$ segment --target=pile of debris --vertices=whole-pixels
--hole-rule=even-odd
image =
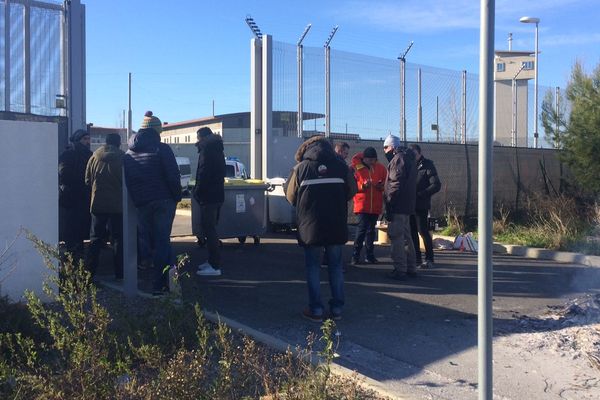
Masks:
[[[562,306],[549,307],[548,313],[539,318],[524,316],[520,317],[517,321],[516,331],[523,333],[527,332],[532,333],[527,344],[532,349],[554,350],[564,357],[578,358],[583,357],[587,358],[593,367],[600,369],[600,294],[590,294],[571,300]]]

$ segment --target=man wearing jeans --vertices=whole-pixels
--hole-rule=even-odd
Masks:
[[[137,134],[130,138],[129,148],[124,157],[123,162],[126,184],[130,195],[136,207],[140,224],[151,239],[155,272],[153,287],[153,295],[158,296],[168,292],[168,267],[175,261],[171,250],[170,237],[177,204],[181,199],[182,192],[179,169],[174,155],[169,145],[160,142],[160,133],[162,129],[162,122],[148,110]]]
[[[323,246],[327,249],[329,283],[332,297],[329,303],[330,317],[336,320],[341,319],[344,302],[343,279],[341,255],[343,246],[348,239],[347,218],[347,201],[355,195],[356,187],[353,174],[346,164],[337,157],[330,142],[322,136],[314,136],[302,144],[296,152],[296,159],[298,163],[293,169],[290,177],[286,183],[286,197],[290,203],[296,207],[298,230],[298,242],[304,248],[307,286],[308,286],[309,306],[301,314],[311,321],[319,322],[323,320],[325,310],[321,301],[320,286],[320,263]]]
[[[196,273],[200,276],[221,276],[221,264],[219,242],[216,227],[218,222],[220,209],[224,201],[224,181],[226,168],[223,143],[221,137],[213,133],[209,127],[202,127],[197,132],[198,161],[195,186],[193,192],[193,196],[200,206],[200,216],[202,232],[206,239],[206,244],[208,251],[208,260],[199,266]]]
[[[404,280],[408,277],[416,277],[416,267],[415,252],[410,229],[409,217],[415,212],[416,190],[416,167],[414,154],[411,150],[401,147],[400,138],[390,135],[384,140],[384,152],[389,162],[388,167],[388,172],[384,187],[384,196],[386,211],[386,218],[388,222],[388,235],[391,241],[391,253],[394,269],[389,275],[391,279]]]

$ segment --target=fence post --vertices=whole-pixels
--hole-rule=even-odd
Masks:
[[[4,44],[5,42],[4,51],[4,62],[5,78],[4,87],[5,91],[4,95],[5,99],[5,111],[11,111],[11,68],[10,51],[11,47],[10,45],[11,41],[10,34],[10,9],[11,7],[10,0],[5,0],[4,15]]]
[[[421,68],[418,68],[417,78],[418,92],[418,97],[417,120],[417,142],[423,142],[422,131],[422,72]]]
[[[462,94],[461,117],[461,144],[465,144],[467,140],[466,135],[466,127],[467,123],[466,119],[467,112],[466,114],[467,102],[467,71],[463,69],[462,74]]]

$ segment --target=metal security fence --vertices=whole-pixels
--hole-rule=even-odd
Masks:
[[[330,74],[330,104],[331,134],[347,134],[365,139],[378,139],[386,136],[390,133],[401,136],[401,84],[399,60],[369,56],[331,49]],[[405,102],[406,140],[410,142],[471,143],[478,141],[478,75],[464,71],[457,71],[406,62],[405,74]],[[305,134],[326,133],[326,104],[325,49],[321,47],[311,47],[303,46],[303,130]],[[294,111],[298,109],[298,78],[297,45],[273,41],[273,111]],[[533,103],[533,84],[529,83],[528,91],[527,146],[533,147],[534,108]],[[540,123],[540,147],[551,148],[544,138]],[[540,86],[538,95],[542,100],[548,88]],[[538,106],[541,111],[541,99]]]
[[[45,2],[22,0],[2,0],[0,4],[0,63],[1,67],[0,84],[0,111],[53,116],[64,115],[63,107],[65,94],[65,47],[64,43],[65,31],[65,14],[62,2]]]

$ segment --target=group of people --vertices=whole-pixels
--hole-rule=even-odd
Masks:
[[[347,143],[337,143],[334,148],[327,138],[317,136],[310,138],[301,145],[296,154],[297,163],[286,183],[286,198],[296,208],[299,244],[304,248],[306,276],[310,304],[301,314],[306,318],[315,322],[327,317],[337,320],[341,319],[344,302],[342,249],[348,239],[347,208],[349,199],[354,199],[354,213],[359,216],[352,256],[352,264],[362,264],[361,252],[364,245],[366,254],[364,261],[373,264],[378,263],[374,250],[375,228],[379,217],[384,214],[387,224],[387,232],[391,242],[391,255],[394,269],[388,274],[391,279],[404,280],[417,276],[417,267],[432,268],[434,260],[432,241],[428,226],[428,212],[431,207],[431,197],[440,190],[441,185],[434,163],[423,156],[419,145],[413,144],[406,149],[397,136],[389,135],[384,142],[383,150],[388,163],[387,169],[378,160],[376,148],[369,147],[353,156],[351,166],[346,165],[349,147]],[[321,300],[319,273],[322,247],[325,251],[324,263],[327,264],[331,296],[328,316]],[[423,261],[419,243],[419,234],[423,237],[426,253]]]
[[[122,193],[123,177],[130,196],[137,211],[138,223],[138,262],[148,258],[154,269],[153,294],[160,295],[168,292],[168,267],[176,263],[170,242],[171,231],[177,204],[182,198],[180,172],[173,152],[169,145],[161,142],[162,122],[149,110],[145,115],[138,132],[129,138],[127,153],[121,150],[121,137],[117,134],[107,134],[105,144],[92,153],[90,149],[90,134],[84,130],[78,130],[70,137],[71,145],[59,156],[59,200],[61,219],[61,238],[64,242],[66,251],[76,260],[82,260],[92,275],[96,272],[100,251],[110,239],[113,251],[116,279],[123,279],[123,197]],[[198,268],[198,275],[220,275],[220,261],[216,227],[220,205],[223,201],[224,189],[225,163],[222,140],[208,128],[202,128],[197,132],[199,159],[196,186],[193,193],[201,208],[203,230],[206,236],[210,255],[209,260]],[[90,243],[86,254],[84,250],[84,240],[89,236]]]

